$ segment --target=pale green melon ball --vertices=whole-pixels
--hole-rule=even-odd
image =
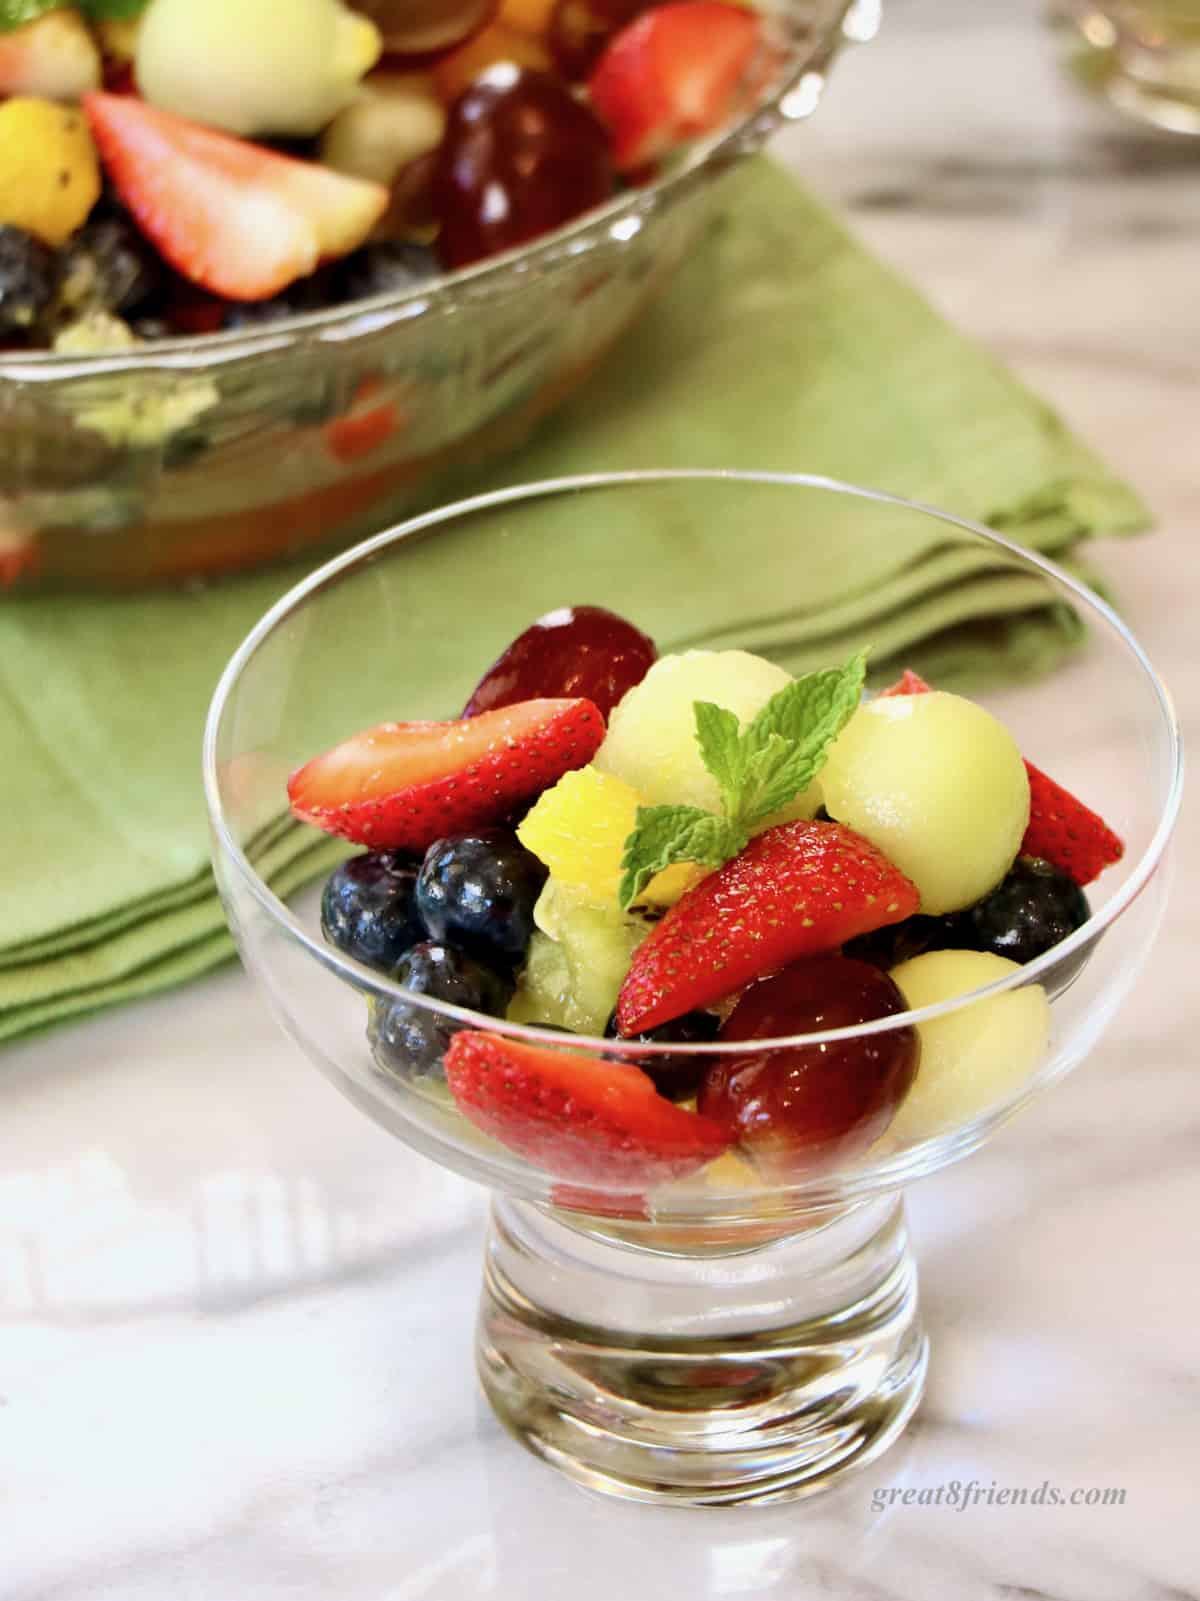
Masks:
[[[917,1078],[891,1126],[888,1138],[908,1144],[960,1125],[1017,1092],[1043,1061],[1050,1034],[1050,1007],[1043,987],[1031,984],[917,1025],[921,1048]],[[902,963],[890,972],[911,1011],[974,991],[1018,970],[1017,964],[993,954],[967,951],[934,951]]]
[[[737,650],[716,652],[695,650],[661,658],[645,678],[628,692],[610,715],[607,735],[594,759],[595,766],[624,780],[636,790],[644,804],[686,804],[719,814],[722,800],[718,785],[705,768],[695,738],[694,701],[708,701],[733,712],[744,723],[751,719],[773,695],[793,681],[785,670],[761,657]],[[811,816],[821,801],[814,790],[798,807],[793,803],[787,815]]]
[[[880,698],[860,706],[834,745],[819,778],[829,815],[867,837],[918,886],[923,914],[938,915],[971,905],[1001,882],[1017,854],[1029,817],[1029,784],[1021,755],[1011,735],[995,717],[973,702],[946,692]]]
[[[554,1024],[582,1034],[602,1036],[635,950],[649,932],[648,923],[590,903],[585,894],[550,878],[544,888],[533,913],[538,929],[531,941],[525,968],[507,1016],[516,1021]]]
[[[354,96],[360,80],[379,58],[382,39],[370,20],[335,0],[153,0],[142,16],[136,47],[136,78],[143,97],[152,104],[187,119],[243,136],[316,134]]]

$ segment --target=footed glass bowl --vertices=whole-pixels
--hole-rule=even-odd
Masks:
[[[868,0],[770,0],[781,47],[776,69],[752,109],[714,137],[697,143],[659,177],[532,243],[411,289],[288,320],[260,330],[158,341],[131,351],[83,356],[0,351],[0,588],[40,583],[110,587],[231,572],[285,559],[321,543],[358,540],[405,513],[452,497],[471,473],[513,448],[581,382],[682,263],[713,212],[714,179],[760,147],[782,124],[811,114],[842,39],[869,34],[877,8]]]
[[[244,961],[285,1029],[334,1084],[376,1121],[423,1153],[495,1192],[478,1335],[479,1374],[499,1417],[530,1448],[584,1485],[640,1499],[717,1504],[806,1495],[878,1455],[900,1432],[920,1396],[928,1356],[899,1196],[903,1186],[973,1151],[1010,1116],[1083,1060],[1135,981],[1158,924],[1167,884],[1162,862],[1178,807],[1182,759],[1170,702],[1141,649],[1109,608],[1064,573],[978,526],[882,495],[814,478],[709,472],[629,474],[553,482],[476,498],[403,524],[333,561],[283,598],[238,650],[214,695],[203,755],[217,879]],[[778,1178],[725,1156],[688,1178],[634,1192],[628,1176],[587,1181],[530,1163],[477,1131],[457,1110],[445,1085],[376,1067],[368,1040],[368,1015],[399,1001],[454,1023],[560,1048],[565,1036],[418,998],[324,943],[314,890],[281,901],[252,865],[279,836],[287,775],[336,740],[383,720],[456,716],[482,670],[535,616],[562,604],[596,603],[617,611],[654,636],[661,651],[708,645],[753,650],[796,672],[840,657],[846,630],[831,597],[938,562],[950,573],[938,615],[952,618],[960,588],[966,611],[1072,606],[1088,624],[1088,648],[1068,671],[983,699],[1000,713],[1027,755],[1101,810],[1127,843],[1125,858],[1091,888],[1092,917],[1058,947],[983,989],[858,1028],[747,1044],[659,1047],[573,1037],[576,1053],[642,1062],[664,1050],[738,1061],[918,1027],[927,1071],[936,1054],[971,1081],[950,1122],[905,1118],[846,1165]],[[879,674],[940,659],[901,605],[855,643],[875,646]],[[314,832],[314,866],[337,858]]]

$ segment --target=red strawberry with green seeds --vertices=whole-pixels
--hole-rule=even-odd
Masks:
[[[931,692],[932,686],[913,670],[906,668],[899,680],[880,692],[882,698],[886,698],[919,694]]]
[[[1030,820],[1021,844],[1021,855],[1043,858],[1082,887],[1091,883],[1109,866],[1120,860],[1124,853],[1124,843],[1101,817],[1026,759],[1025,765],[1030,783]]]
[[[1026,759],[1025,766],[1030,786],[1030,820],[1020,846],[1020,855],[1042,858],[1082,887],[1092,882],[1105,870],[1123,857],[1125,844],[1100,816]],[[907,668],[899,681],[881,692],[885,697],[929,692],[931,685]]]
[[[709,1007],[755,979],[802,958],[834,950],[849,939],[914,915],[920,905],[917,888],[872,844],[840,823],[799,821],[775,826],[758,835],[741,853],[694,887],[672,908],[635,953],[618,998],[616,1023],[622,1036],[640,1033],[693,1009]]]
[[[535,1046],[492,1033],[463,1030],[454,1035],[444,1060],[447,1081],[459,1110],[475,1126],[521,1156],[556,1175],[589,1186],[594,1184],[653,1186],[691,1173],[726,1150],[729,1140],[715,1122],[672,1103],[658,1093],[649,1077],[636,1066],[570,1051]],[[622,1214],[637,1209],[634,1199],[626,1194],[621,1201]],[[565,1192],[577,1205],[580,1192]]]
[[[423,851],[437,838],[498,822],[572,769],[586,765],[604,737],[605,721],[591,700],[577,698],[529,700],[469,718],[446,722],[385,723],[359,733],[301,767],[289,779],[288,792],[293,814],[325,831],[371,847]]]
[[[193,123],[128,96],[95,92],[82,100],[105,169],[119,196],[161,254],[184,278],[226,299],[249,302],[271,298],[299,278],[311,274],[323,259],[344,255],[362,243],[383,214],[390,199],[386,188]]]
[[[589,78],[589,102],[611,132],[614,160],[621,171],[632,173],[659,159],[678,144],[715,131],[729,119],[748,88],[763,41],[763,20],[755,12],[716,0],[682,0],[646,11],[616,34],[608,44]]]

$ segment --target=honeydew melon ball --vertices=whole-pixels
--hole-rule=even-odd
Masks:
[[[649,925],[638,918],[625,917],[614,908],[598,907],[576,888],[549,879],[533,912],[538,928],[531,941],[527,959],[508,1017],[515,1021],[552,1024],[591,1036],[602,1036],[634,952],[649,932]]]
[[[1016,857],[1029,818],[1030,796],[1027,774],[1018,747],[1004,725],[976,703],[946,692],[879,698],[861,705],[835,742],[819,778],[829,815],[865,836],[913,881],[921,894],[921,912],[936,916],[972,905],[1000,882]]]
[[[610,715],[606,737],[593,760],[596,767],[631,784],[646,805],[665,804],[689,805],[718,814],[721,810],[720,788],[704,766],[695,737],[694,701],[708,701],[735,713],[743,724],[751,720],[769,699],[793,681],[786,671],[766,659],[746,652],[696,650],[665,656],[655,663],[642,681],[630,689]],[[821,802],[815,786],[786,810],[786,817],[811,816]],[[782,812],[773,822],[785,820]]]
[[[136,44],[136,78],[143,97],[152,104],[187,119],[242,136],[315,134],[354,97],[361,79],[378,61],[383,43],[373,22],[335,0],[152,0],[142,16]]]
[[[1050,1007],[1043,987],[1031,984],[917,1025],[921,1050],[917,1076],[889,1131],[889,1137],[908,1144],[960,1125],[1018,1091],[1043,1060],[1050,1035]],[[1016,963],[990,953],[935,950],[892,968],[890,976],[900,989],[910,1011],[977,990],[1019,970]]]

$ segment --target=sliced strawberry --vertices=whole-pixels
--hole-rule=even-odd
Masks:
[[[200,126],[126,96],[92,92],[83,100],[104,165],[121,198],[164,258],[186,278],[219,295],[241,302],[268,299],[313,270],[323,258],[345,254],[363,242],[388,205],[387,189]]]
[[[1092,882],[1109,866],[1123,858],[1125,843],[1096,813],[1026,759],[1025,765],[1030,785],[1030,820],[1020,846],[1020,855],[1042,858],[1082,887]],[[932,687],[907,668],[899,681],[881,693],[886,696],[925,693]]]
[[[638,1034],[693,1009],[711,1006],[755,979],[804,957],[833,950],[853,937],[905,919],[919,910],[919,894],[915,886],[867,840],[839,823],[799,821],[767,829],[719,871],[702,880],[673,907],[635,953],[617,1002],[617,1022],[621,1035]]]
[[[438,837],[499,821],[520,804],[556,782],[567,770],[586,765],[604,737],[605,721],[595,705],[587,699],[534,699],[453,722],[384,723],[354,736],[298,769],[289,780],[288,793],[294,815],[329,832],[370,847],[423,850]]]
[[[1102,818],[1027,760],[1025,764],[1030,783],[1031,805],[1029,822],[1019,850],[1022,855],[1042,857],[1081,886],[1089,884],[1109,866],[1120,860],[1125,850],[1124,843]]]
[[[733,114],[748,83],[763,40],[763,20],[754,12],[715,0],[682,0],[647,11],[613,37],[592,72],[588,85],[591,105],[611,131],[615,164],[627,173],[653,162],[681,142],[713,132]]]
[[[730,1142],[715,1122],[667,1101],[638,1067],[576,1053],[532,1046],[493,1034],[463,1030],[455,1034],[445,1057],[446,1077],[458,1107],[473,1124],[514,1151],[556,1175],[584,1183],[655,1185],[691,1172],[722,1153]],[[622,1198],[622,1210],[630,1210],[630,1197]]]
[[[881,698],[913,695],[931,692],[932,688],[921,676],[911,669],[906,668],[898,681],[880,692]]]
[[[21,528],[0,523],[0,592],[35,574],[40,564],[41,551],[36,534]]]
[[[324,426],[324,439],[330,454],[338,461],[347,464],[373,452],[405,426],[408,419],[393,400],[381,395],[383,384],[378,378],[366,378],[359,384],[347,412]]]

